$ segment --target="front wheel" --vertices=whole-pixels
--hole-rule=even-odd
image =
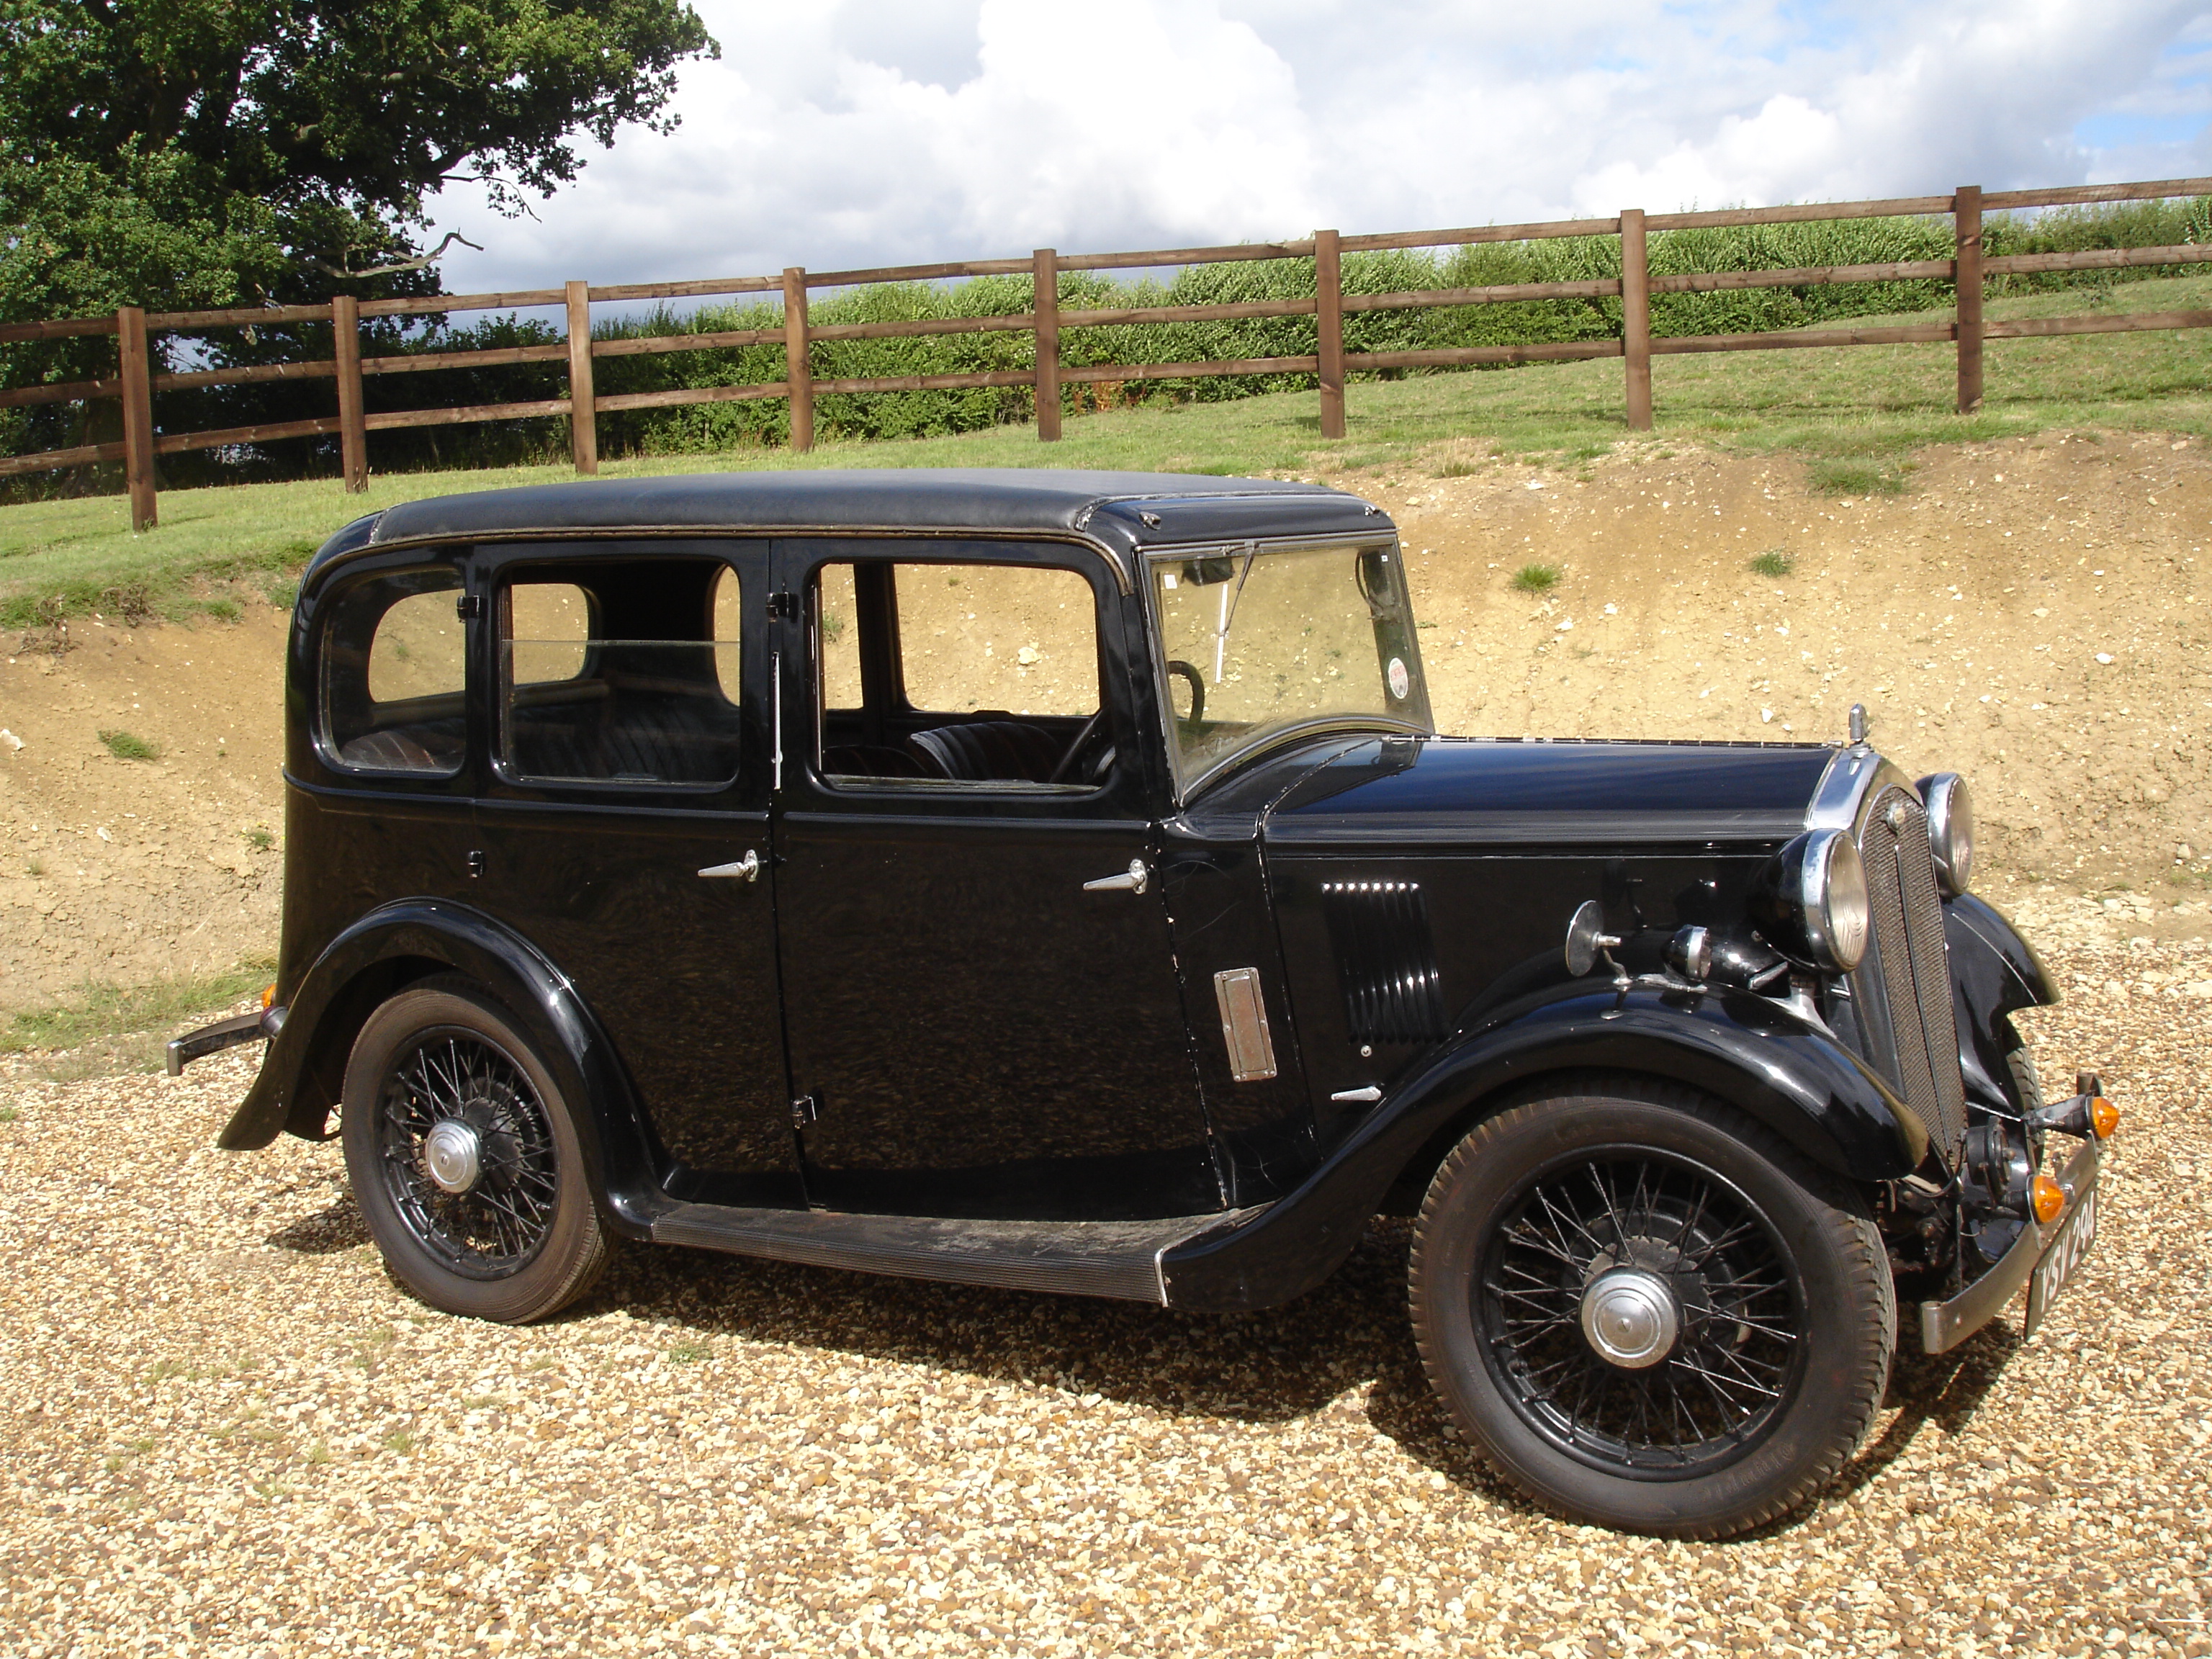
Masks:
[[[1455,1422],[1508,1480],[1571,1520],[1669,1537],[1729,1536],[1789,1512],[1828,1481],[1863,1438],[1884,1395],[1896,1328],[1894,1295],[1884,1245],[1858,1196],[1765,1130],[1711,1099],[1671,1085],[1613,1079],[1522,1103],[1477,1126],[1433,1177],[1417,1224],[1411,1263],[1412,1319],[1428,1376]]]
[[[585,1174],[577,1126],[557,1084],[508,1013],[468,981],[444,975],[407,988],[376,1009],[356,1037],[344,1076],[342,1129],[347,1166],[356,1199],[392,1273],[422,1300],[451,1313],[515,1324],[544,1317],[582,1295],[603,1267],[607,1246]]]

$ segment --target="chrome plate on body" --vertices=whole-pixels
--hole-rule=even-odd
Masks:
[[[2096,1236],[2098,1191],[2093,1185],[2080,1199],[2039,1258],[2031,1279],[2022,1338],[2033,1335],[2050,1306],[2092,1247]]]

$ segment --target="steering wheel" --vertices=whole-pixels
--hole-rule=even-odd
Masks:
[[[1082,726],[1046,781],[1051,784],[1063,783],[1075,769],[1075,763],[1094,743],[1102,732],[1106,730],[1107,708],[1102,705]]]
[[[1195,724],[1203,719],[1205,699],[1205,684],[1200,671],[1185,659],[1171,659],[1166,665],[1167,672],[1182,678],[1189,685],[1192,694],[1192,708],[1188,723]]]

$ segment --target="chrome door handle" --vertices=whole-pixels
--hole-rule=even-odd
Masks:
[[[1126,890],[1141,894],[1148,890],[1149,869],[1141,857],[1131,860],[1126,872],[1085,882],[1082,890],[1087,892]]]
[[[699,869],[696,873],[699,877],[708,878],[733,878],[750,883],[756,881],[762,867],[757,850],[749,849],[743,860]]]

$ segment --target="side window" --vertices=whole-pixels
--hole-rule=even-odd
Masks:
[[[453,569],[431,569],[370,577],[343,589],[333,604],[322,640],[322,725],[325,744],[337,764],[350,769],[445,775],[458,771],[465,752],[465,634],[455,608],[462,581]]]
[[[644,786],[712,786],[731,781],[738,769],[740,671],[737,578],[728,566],[707,559],[668,559],[516,569],[501,586],[501,757],[506,770],[520,781]]]
[[[820,725],[820,769],[834,787],[1087,790],[1099,787],[1114,763],[1110,728],[1099,720],[1101,676],[1096,598],[1090,582],[1076,571],[1032,566],[919,562],[830,564],[818,570],[811,600]]]
[[[1073,571],[1030,567],[903,565],[897,568],[898,611],[908,699],[916,708],[949,713],[999,708],[1024,715],[1087,717],[1098,708],[1099,671],[1094,598],[1088,581]]]

